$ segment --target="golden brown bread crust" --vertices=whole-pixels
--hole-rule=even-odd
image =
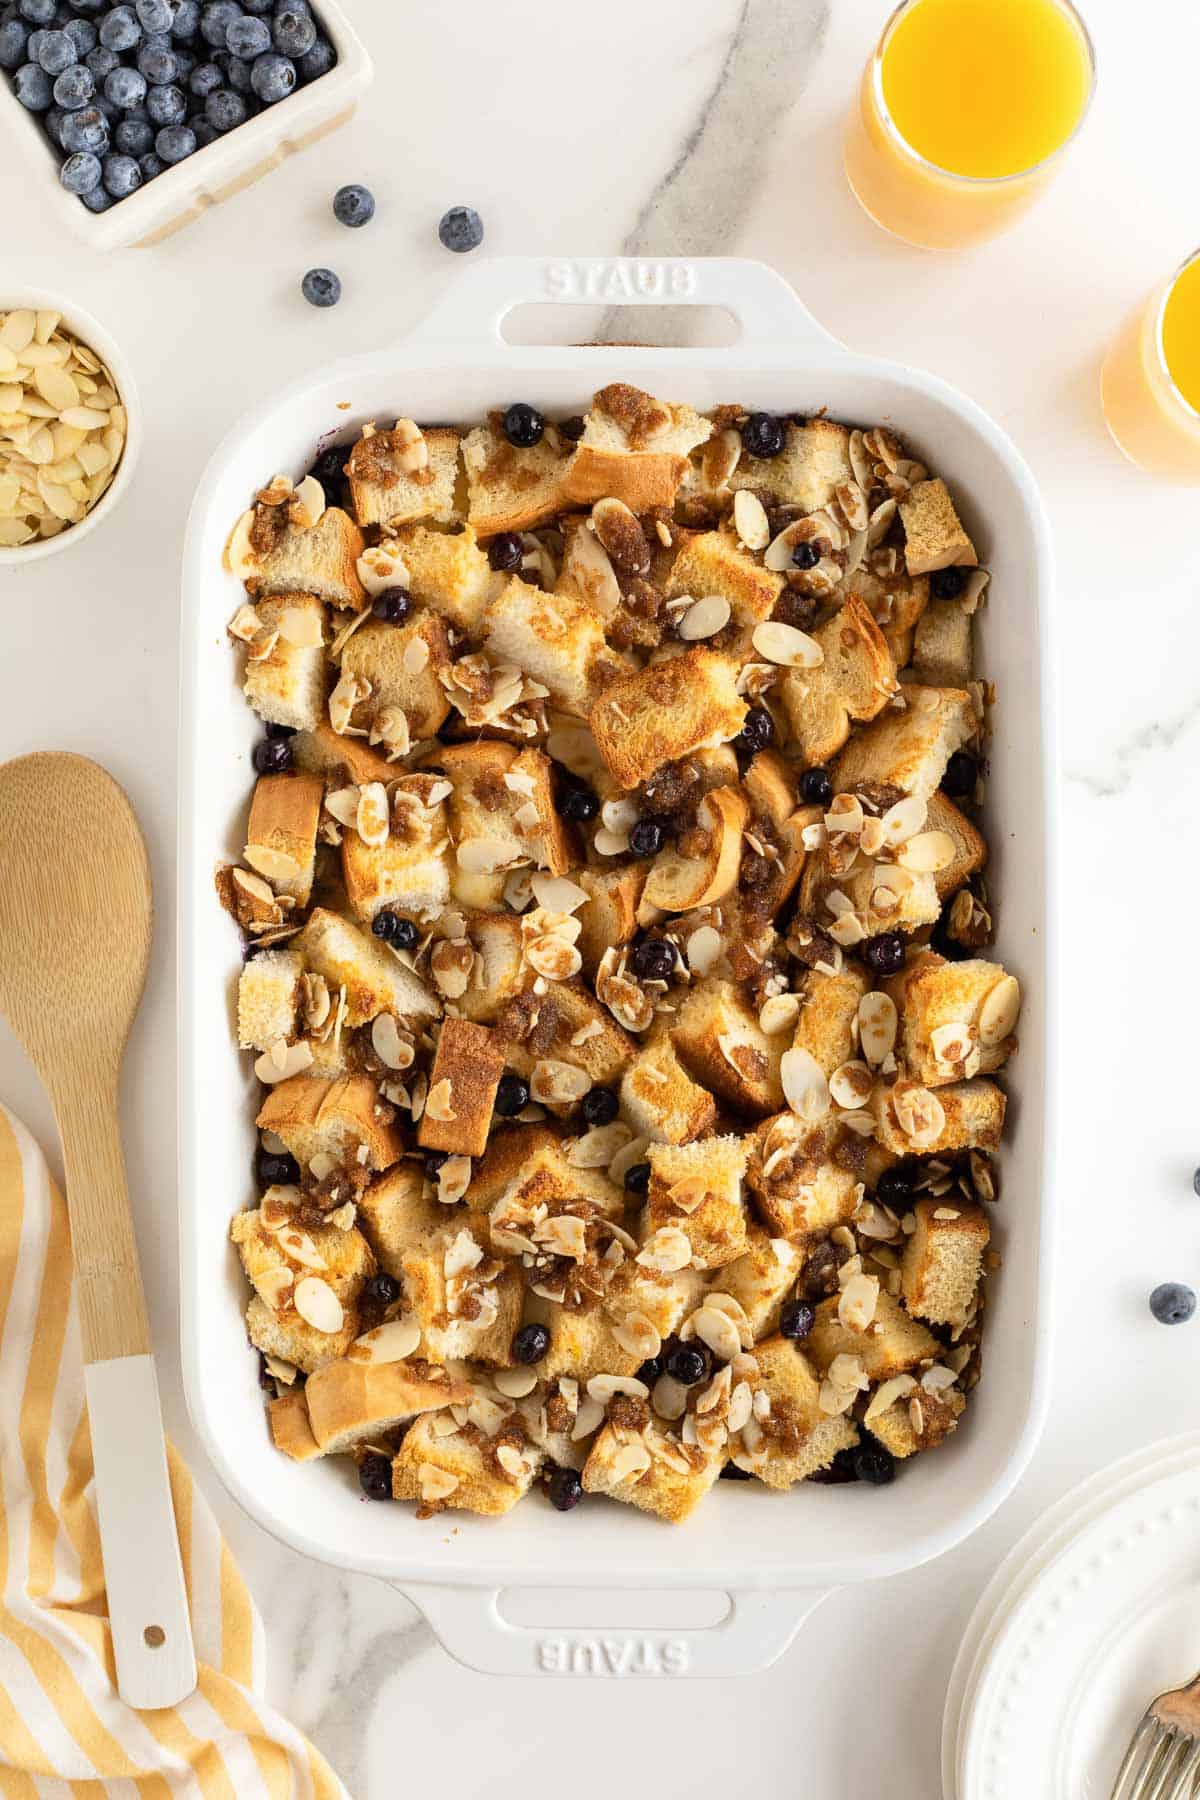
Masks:
[[[703,648],[695,648],[612,682],[590,711],[591,728],[609,771],[621,787],[631,789],[648,779],[663,764],[681,759],[712,740],[727,741],[740,732],[748,708],[736,691],[736,669],[728,659]]]
[[[290,895],[301,906],[306,905],[311,892],[315,865],[316,843],[325,785],[319,776],[293,771],[283,774],[260,776],[255,787],[248,823],[245,856],[247,863],[270,881],[276,892]]]
[[[379,1097],[375,1082],[364,1076],[332,1078],[298,1075],[273,1086],[256,1116],[259,1129],[274,1132],[286,1141],[327,1142],[330,1153],[336,1154],[333,1144],[344,1142],[365,1146],[366,1156],[361,1165],[379,1171],[398,1161],[404,1150],[402,1138],[390,1116],[392,1110]]]
[[[463,1019],[447,1018],[442,1027],[429,1079],[429,1097],[419,1125],[418,1142],[422,1148],[468,1156],[481,1156],[486,1148],[496,1090],[506,1062],[493,1030]]]

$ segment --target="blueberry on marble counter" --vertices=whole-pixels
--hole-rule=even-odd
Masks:
[[[316,268],[308,271],[302,279],[302,292],[304,297],[311,305],[321,308],[327,308],[337,304],[341,297],[341,281],[333,271],[323,268]]]
[[[438,229],[439,239],[444,247],[456,253],[465,253],[477,248],[483,240],[484,230],[482,219],[475,209],[464,206],[457,206],[448,210],[441,218]]]
[[[76,195],[83,195],[101,183],[102,177],[102,166],[97,156],[86,151],[70,155],[62,166],[60,172],[61,183],[67,191]]]
[[[1158,1322],[1172,1325],[1188,1321],[1196,1310],[1196,1292],[1189,1286],[1176,1282],[1164,1282],[1155,1287],[1149,1298],[1149,1304],[1152,1315]]]
[[[370,222],[374,216],[376,208],[374,196],[368,188],[361,184],[350,184],[337,189],[333,202],[333,212],[339,222],[350,228],[360,228]]]

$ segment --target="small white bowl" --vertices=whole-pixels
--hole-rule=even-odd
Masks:
[[[129,362],[106,329],[77,303],[53,292],[34,289],[15,294],[0,289],[0,315],[22,307],[60,312],[63,327],[98,355],[111,374],[127,419],[125,447],[112,482],[85,517],[52,537],[17,546],[0,546],[0,569],[48,557],[78,543],[111,514],[129,487],[141,448],[143,433],[143,413]]]

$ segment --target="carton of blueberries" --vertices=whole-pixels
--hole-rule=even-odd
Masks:
[[[0,119],[45,173],[48,201],[78,234],[104,249],[158,241],[348,118],[372,74],[369,57],[334,0],[93,0],[14,0],[0,6]]]

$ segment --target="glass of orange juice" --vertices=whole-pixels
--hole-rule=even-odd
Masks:
[[[1101,380],[1103,410],[1111,435],[1125,454],[1149,473],[1176,482],[1200,485],[1200,255],[1199,251],[1130,315],[1104,361]]]
[[[848,182],[869,216],[894,235],[916,246],[945,249],[971,245],[998,234],[1037,199],[1084,120],[1095,84],[1094,55],[1085,26],[1069,0],[905,0],[891,16],[867,67],[847,125],[844,152]]]

